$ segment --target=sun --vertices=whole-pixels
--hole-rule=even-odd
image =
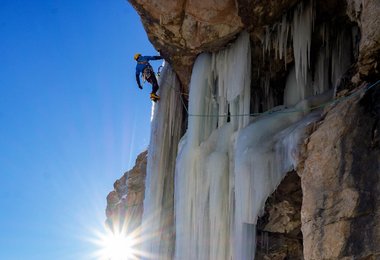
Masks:
[[[112,235],[105,237],[103,243],[104,243],[103,248],[104,257],[111,260],[121,260],[132,259],[133,257],[133,253],[132,244],[133,242],[131,238],[122,234],[112,234]]]
[[[141,224],[134,228],[129,221],[124,221],[124,223],[113,225],[112,227],[104,223],[102,230],[96,229],[90,229],[92,235],[86,239],[95,246],[95,247],[91,254],[91,259],[102,260],[138,260],[142,258],[147,259],[155,259],[159,258],[157,255],[148,251],[152,242],[161,243],[158,239],[160,232],[152,232],[150,229],[148,233]],[[154,221],[154,218],[150,218],[145,222],[150,223]]]
[[[97,259],[102,260],[129,260],[138,259],[137,254],[138,251],[135,249],[137,242],[131,235],[128,235],[124,232],[111,232],[108,228],[105,233],[99,235],[96,243],[100,249],[96,253]]]

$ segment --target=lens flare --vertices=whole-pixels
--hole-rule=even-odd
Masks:
[[[96,259],[103,260],[128,260],[137,259],[138,252],[135,248],[138,241],[130,235],[128,235],[124,232],[112,232],[111,230],[107,229],[105,233],[98,233],[97,238],[95,242],[99,248],[96,253]]]
[[[149,230],[147,233],[147,227],[143,228],[144,225],[134,223],[130,218],[120,219],[115,218],[111,225],[108,223],[103,226],[102,230],[96,229],[91,229],[92,235],[85,240],[87,240],[96,247],[91,254],[91,259],[102,260],[138,260],[142,258],[145,259],[157,259],[160,257],[156,253],[152,253],[152,247],[155,247],[164,242],[161,238],[161,229],[156,231]],[[150,226],[154,225],[155,222],[159,213],[155,213],[145,219],[145,225]]]
[[[115,234],[104,238],[104,245],[103,254],[106,259],[115,260],[119,260],[130,259],[133,257],[132,250],[132,245],[131,247],[132,242],[130,238],[121,234]]]

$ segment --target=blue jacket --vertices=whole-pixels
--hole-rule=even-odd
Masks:
[[[136,72],[136,79],[138,86],[141,86],[140,79],[140,73],[144,73],[143,72],[146,67],[151,66],[148,61],[151,60],[158,60],[163,58],[160,56],[141,56],[137,59]]]

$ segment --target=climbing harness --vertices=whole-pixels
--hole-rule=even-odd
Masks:
[[[152,74],[154,74],[154,73],[153,69],[151,65],[148,65],[144,70],[142,74],[142,77],[144,84],[146,80],[149,79]]]
[[[161,76],[161,72],[163,68],[163,66],[162,65],[158,67],[157,73],[154,73],[154,71],[151,65],[149,63],[148,65],[144,70],[142,74],[142,79],[144,84],[148,78],[153,74],[153,75],[157,75],[157,77],[160,77]],[[142,62],[141,62],[141,64],[147,64]]]

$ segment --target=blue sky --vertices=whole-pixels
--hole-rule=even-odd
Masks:
[[[106,195],[112,190],[113,182],[133,166],[136,156],[146,148],[149,140],[151,102],[149,98],[150,86],[146,84],[143,91],[138,90],[135,82],[133,54],[137,52],[149,55],[158,54],[149,42],[137,14],[126,0],[0,0],[0,216],[0,260],[91,259],[90,254],[95,247],[87,241],[92,238],[94,230],[101,230],[105,217]],[[153,64],[157,66],[162,62],[158,61]]]

